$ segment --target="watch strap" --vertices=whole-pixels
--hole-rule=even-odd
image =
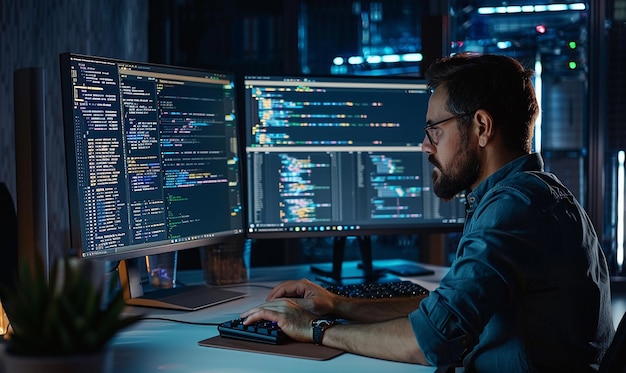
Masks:
[[[318,345],[322,345],[322,341],[325,331],[334,324],[334,320],[319,319],[312,321],[313,333],[313,340],[314,344]]]

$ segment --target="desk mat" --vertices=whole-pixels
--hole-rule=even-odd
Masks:
[[[271,354],[289,357],[317,360],[328,360],[340,355],[344,352],[343,351],[324,346],[320,346],[309,343],[293,342],[277,345],[226,338],[220,336],[216,336],[211,338],[205,339],[198,342],[199,346],[222,348],[249,352],[258,353]]]

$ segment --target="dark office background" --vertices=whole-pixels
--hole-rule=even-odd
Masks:
[[[407,75],[419,76],[425,66],[440,55],[463,50],[472,50],[513,55],[533,69],[541,61],[543,127],[541,147],[548,169],[558,174],[585,205],[598,229],[615,275],[623,272],[617,265],[617,211],[625,206],[617,207],[617,152],[626,149],[626,71],[623,67],[626,50],[626,1],[520,0],[506,4],[524,6],[533,5],[584,4],[584,10],[525,13],[508,10],[484,15],[479,10],[504,5],[503,1],[481,0],[414,1],[407,0],[350,1],[344,0],[269,0],[265,1],[145,0],[3,0],[0,4],[0,179],[16,197],[13,92],[13,72],[19,68],[33,66],[45,68],[45,88],[49,234],[50,250],[54,253],[64,252],[69,246],[68,220],[59,80],[58,54],[67,51],[134,60],[253,73]],[[377,256],[405,257],[446,264],[454,250],[455,234],[376,237]],[[324,239],[254,243],[253,262],[259,265],[318,260],[328,255],[331,246]],[[422,62],[378,64],[334,64],[335,58],[388,53],[422,53]],[[182,256],[183,265],[192,265],[196,259],[193,250]]]

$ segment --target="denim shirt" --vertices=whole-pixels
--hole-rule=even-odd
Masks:
[[[467,194],[468,209],[464,233],[458,245],[456,258],[437,289],[432,292],[409,317],[417,340],[429,363],[436,366],[448,365],[462,358],[466,372],[588,372],[595,371],[614,334],[611,307],[609,274],[605,257],[590,220],[573,195],[552,175],[543,171],[543,160],[539,154],[529,154],[514,160],[483,181],[475,190]]]

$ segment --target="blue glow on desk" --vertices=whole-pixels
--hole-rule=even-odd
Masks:
[[[394,362],[345,353],[328,361],[319,361],[199,346],[198,341],[218,335],[217,328],[213,326],[192,325],[160,320],[143,320],[118,334],[112,341],[111,347],[114,351],[114,361],[113,372],[119,373],[166,372],[186,373],[211,372],[239,373],[248,372],[271,373],[284,372],[313,373],[346,371],[363,373],[368,372],[383,372],[406,373],[434,372],[435,368],[412,364]],[[246,297],[197,311],[189,312],[131,307],[129,312],[146,314],[151,317],[159,317],[205,323],[218,323],[236,318],[240,312],[263,302],[271,287],[283,280],[307,277],[313,279],[307,264],[302,266],[268,267],[252,269],[250,283],[228,287],[250,294]],[[432,290],[447,269],[433,266],[436,271],[434,276],[417,277],[415,281]]]

